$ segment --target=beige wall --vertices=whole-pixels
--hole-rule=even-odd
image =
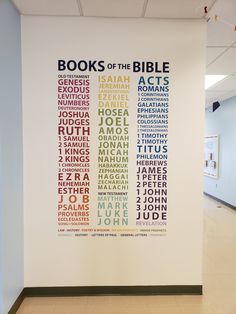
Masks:
[[[196,20],[165,20],[76,18],[22,17],[23,87],[24,155],[24,195],[25,217],[25,286],[138,285],[202,285],[202,177],[204,108],[205,34],[205,22]],[[170,92],[168,172],[168,223],[166,236],[142,238],[94,238],[58,237],[57,232],[57,94],[57,61],[61,58],[69,59],[104,60],[108,62],[123,62],[127,63],[137,60],[170,61]],[[96,150],[92,149],[91,156],[91,210],[96,210],[97,203],[96,194]],[[138,74],[129,72],[131,77],[130,112],[130,121],[135,121],[137,98],[136,90]],[[131,145],[130,150],[130,178],[135,178],[135,168],[132,164],[136,150],[136,128],[135,123],[130,126]],[[97,73],[91,73],[91,106],[96,112],[97,100]],[[135,207],[135,185],[132,180],[129,189],[129,209],[132,227],[132,214]],[[91,118],[91,124],[95,135],[97,131],[97,119],[95,113]],[[91,147],[96,147],[96,136],[91,136]]]

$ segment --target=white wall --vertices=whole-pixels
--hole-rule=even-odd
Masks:
[[[1,90],[0,113],[0,314],[6,314],[22,290],[24,285],[23,264],[23,192],[22,166],[23,164],[22,155],[22,123],[21,100],[21,60],[20,27],[20,16],[10,1],[6,0],[0,0],[0,39],[1,43],[0,56],[0,82]]]
[[[129,19],[66,18],[28,17],[23,16],[22,21],[24,149],[24,190],[25,212],[25,286],[75,286],[98,285],[202,285],[202,170],[204,113],[205,25],[203,21],[189,20],[185,21]],[[171,81],[169,127],[169,165],[168,189],[169,195],[168,229],[166,237],[130,238],[94,238],[58,237],[56,220],[57,210],[57,91],[57,62],[59,58],[76,59],[102,59],[108,62],[131,62],[136,59],[141,60],[169,61],[171,66]],[[133,83],[130,107],[136,106],[135,84],[136,76],[131,73]],[[96,110],[97,102],[94,90],[90,106]]]
[[[204,176],[204,191],[209,194],[222,200],[232,205],[232,206],[236,206],[236,197],[235,193],[236,177],[236,168],[235,164],[236,154],[235,146],[234,144],[236,140],[236,128],[235,124],[236,106],[236,96],[221,103],[221,106],[214,112],[210,112],[206,109],[205,128],[205,135],[219,135],[219,175],[217,179],[212,178]]]

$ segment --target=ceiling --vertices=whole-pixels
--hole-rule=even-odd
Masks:
[[[236,32],[231,24],[236,25],[236,0],[139,0],[12,0],[22,15],[75,16],[82,16],[89,17],[93,16],[100,17],[107,17],[164,18],[193,18],[197,19],[211,17],[208,22],[207,43],[207,61],[206,74],[228,75],[224,80],[210,88],[206,92],[206,107],[216,101],[221,101],[236,95]],[[203,13],[206,5],[208,9],[208,14]],[[217,22],[213,17],[219,15],[219,19]]]
[[[208,22],[207,45],[207,63],[206,72],[207,74],[228,75],[224,80],[210,88],[206,92],[206,107],[216,101],[221,101],[236,95],[236,32],[230,24],[236,25],[236,0],[217,0],[210,11],[210,16],[218,15],[224,22],[215,22],[213,18]]]
[[[158,18],[202,18],[204,15],[203,5],[202,0],[12,0],[22,14],[33,15],[49,15],[72,16],[82,16],[117,17],[135,17]],[[215,0],[204,0],[204,6],[207,5],[210,9],[215,2]]]

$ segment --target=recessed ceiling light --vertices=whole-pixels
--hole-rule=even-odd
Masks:
[[[228,76],[226,75],[206,75],[205,78],[205,90],[209,88],[222,80],[226,77]]]

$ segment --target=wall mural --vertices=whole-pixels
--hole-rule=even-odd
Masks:
[[[170,80],[169,76],[170,68],[169,62],[135,61],[124,63],[110,63],[103,60],[66,60],[58,59],[57,90],[58,124],[58,207],[57,211],[58,233],[63,236],[111,236],[115,237],[154,236],[162,236],[166,234],[168,213],[168,127]]]

